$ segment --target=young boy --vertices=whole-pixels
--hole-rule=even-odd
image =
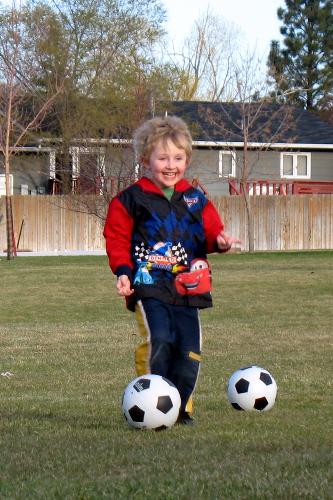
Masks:
[[[210,269],[207,259],[207,253],[228,251],[236,240],[224,233],[224,226],[216,209],[200,190],[196,189],[183,178],[190,161],[192,152],[192,139],[186,124],[179,118],[170,116],[163,118],[152,118],[136,130],[134,137],[134,148],[140,163],[144,167],[146,175],[116,196],[110,203],[104,230],[107,252],[111,269],[118,278],[117,287],[118,293],[125,297],[128,309],[135,311],[140,333],[145,342],[137,348],[135,357],[137,374],[152,373],[162,375],[175,384],[181,395],[181,409],[178,421],[184,424],[193,424],[192,411],[192,396],[198,377],[201,358],[201,330],[198,309],[212,306]]]

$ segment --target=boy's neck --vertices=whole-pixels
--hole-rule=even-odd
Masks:
[[[162,191],[165,197],[169,200],[170,200],[174,192],[174,187],[164,187],[166,188],[161,188]]]

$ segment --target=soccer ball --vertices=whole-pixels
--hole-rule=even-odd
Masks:
[[[269,411],[274,405],[277,393],[277,385],[272,375],[266,370],[258,366],[248,366],[235,371],[229,379],[227,392],[229,401],[236,410],[255,411]]]
[[[173,426],[178,418],[180,408],[181,400],[178,390],[169,380],[159,375],[149,374],[138,377],[130,382],[123,393],[122,408],[125,418],[130,426],[141,429],[150,429],[161,430]]]

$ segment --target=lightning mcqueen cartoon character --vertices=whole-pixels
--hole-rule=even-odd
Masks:
[[[194,259],[191,263],[190,271],[181,273],[176,276],[175,283],[176,288],[177,292],[181,295],[194,295],[208,293],[211,291],[211,271],[207,260],[203,259]]]

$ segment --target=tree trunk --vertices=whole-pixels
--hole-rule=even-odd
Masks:
[[[248,245],[248,249],[249,253],[254,252],[254,237],[253,222],[252,211],[250,203],[250,201],[248,193],[246,189],[246,182],[242,182],[242,186],[243,194],[245,202],[247,221]]]
[[[244,126],[243,132],[244,134],[243,161],[242,177],[241,184],[243,196],[245,201],[246,213],[247,217],[248,237],[248,249],[249,253],[254,252],[254,241],[253,220],[251,207],[250,203],[249,196],[247,189],[247,182],[249,175],[248,150],[248,126]]]
[[[11,196],[6,196],[6,219],[7,241],[7,260],[12,260],[15,256],[15,245],[13,227],[13,214],[12,209]]]
[[[8,157],[5,157],[5,172],[6,194],[5,198],[6,200],[6,222],[7,244],[7,259],[9,260],[14,258],[16,253],[15,250],[15,245],[13,227],[13,216],[11,196],[10,173],[10,168],[9,161]]]

